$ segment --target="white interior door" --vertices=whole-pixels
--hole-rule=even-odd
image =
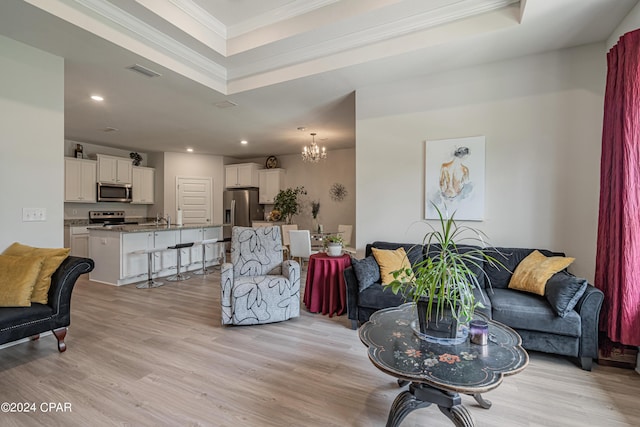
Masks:
[[[212,186],[212,178],[200,178],[176,177],[176,184],[177,206],[182,210],[183,220],[183,224],[212,224],[212,196],[211,192]]]

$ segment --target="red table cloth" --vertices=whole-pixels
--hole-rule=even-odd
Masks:
[[[315,313],[329,314],[330,318],[333,314],[340,315],[346,311],[346,286],[343,275],[343,270],[351,265],[350,257],[347,253],[335,258],[323,253],[313,254],[309,259],[304,296],[304,302],[309,311]]]

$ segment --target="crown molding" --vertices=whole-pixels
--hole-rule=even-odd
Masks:
[[[148,47],[158,51],[167,53],[172,58],[196,68],[196,71],[226,86],[227,76],[226,68],[182,44],[151,26],[110,3],[102,0],[74,0],[76,4],[95,13],[105,20],[122,28],[135,35],[137,39]]]
[[[264,27],[289,19],[302,15],[338,2],[340,0],[295,0],[287,4],[231,26],[227,27],[227,32],[228,38],[237,37],[255,30]]]
[[[207,11],[191,0],[169,0],[169,3],[173,4],[177,8],[183,11],[187,15],[202,25],[209,30],[213,32],[218,36],[227,39],[227,27],[221,22],[207,12]]]
[[[355,32],[343,35],[308,46],[295,49],[258,61],[249,62],[245,65],[235,67],[229,70],[229,79],[233,80],[247,77],[257,74],[275,70],[293,65],[320,59],[324,57],[378,43],[412,33],[425,30],[451,22],[497,10],[518,2],[521,0],[462,0],[462,1],[435,9],[405,17],[392,22],[374,26]]]

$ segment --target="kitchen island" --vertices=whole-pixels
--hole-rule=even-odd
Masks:
[[[202,269],[202,246],[197,243],[205,240],[218,238],[222,242],[222,225],[198,224],[178,226],[174,225],[136,224],[87,227],[89,231],[89,256],[95,261],[95,268],[90,274],[90,280],[117,286],[140,282],[147,279],[147,255],[143,252],[150,249],[160,249],[152,256],[154,277],[162,277],[176,274],[176,250],[170,250],[166,248],[182,243],[196,243],[194,246],[181,249],[181,271]],[[213,243],[206,245],[205,261],[207,266],[219,264],[224,254],[224,244]]]

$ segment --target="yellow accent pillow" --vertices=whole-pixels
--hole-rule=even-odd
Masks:
[[[408,259],[404,248],[401,247],[395,250],[386,250],[374,248],[371,248],[374,257],[380,268],[381,284],[390,284],[394,279],[392,272],[401,269],[411,268],[411,265]],[[398,277],[399,280],[406,279],[407,275],[402,275]]]
[[[51,283],[51,276],[70,253],[70,248],[38,248],[20,244],[16,242],[4,251],[3,255],[31,257],[44,257],[44,261],[31,296],[31,301],[37,303],[48,304],[48,294]]]
[[[546,284],[552,275],[568,267],[575,259],[570,257],[558,257],[560,256],[547,257],[538,251],[535,250],[519,263],[509,282],[508,288],[533,293],[544,297]]]
[[[44,257],[7,256],[5,255],[0,255],[0,307],[27,307],[31,306],[31,296],[43,263]]]

